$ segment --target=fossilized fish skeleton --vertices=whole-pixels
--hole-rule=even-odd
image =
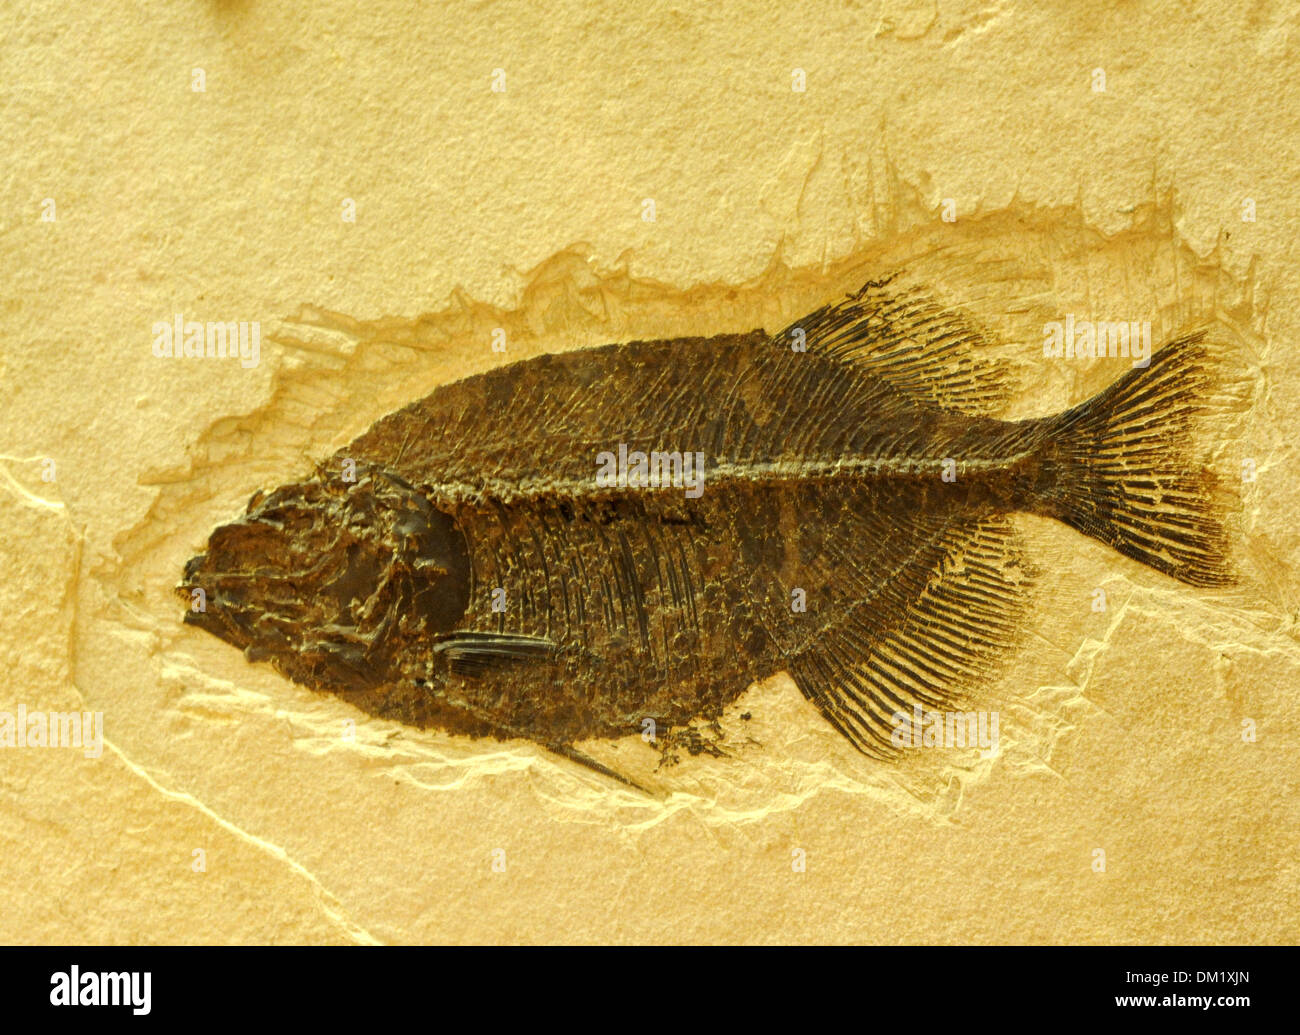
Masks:
[[[302,481],[254,496],[243,517],[218,528],[186,567],[180,594],[205,602],[184,617],[310,688],[334,692],[371,714],[469,736],[526,738],[616,775],[575,749],[577,742],[713,720],[755,680],[784,670],[836,729],[867,754],[890,755],[900,715],[951,708],[971,697],[1018,638],[1029,577],[1009,515],[1022,511],[1054,518],[1161,572],[1200,587],[1230,581],[1213,477],[1190,461],[1190,436],[1212,382],[1209,352],[1198,335],[1176,338],[1089,401],[1058,415],[1016,422],[996,419],[1008,393],[1001,367],[982,357],[985,340],[961,316],[879,281],[781,331],[637,342],[535,357],[451,384],[382,419]]]

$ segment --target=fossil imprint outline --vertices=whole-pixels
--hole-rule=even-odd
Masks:
[[[636,735],[647,718],[668,735],[714,719],[754,681],[785,670],[830,724],[866,755],[890,756],[897,714],[950,709],[970,700],[1016,643],[1033,574],[1008,516],[1024,511],[1057,519],[1156,570],[1197,587],[1230,583],[1222,495],[1213,476],[1193,459],[1193,433],[1216,381],[1212,355],[1199,332],[1175,337],[1090,400],[1056,415],[1012,422],[995,417],[1010,396],[1004,368],[984,357],[989,340],[962,316],[884,278],[780,331],[634,342],[533,357],[446,385],[380,420],[306,479],[255,495],[243,516],[214,530],[205,551],[190,559],[177,592],[205,599],[184,618],[312,689],[336,693],[368,713],[457,734],[527,739],[630,783],[574,747],[582,740]],[[699,492],[668,491],[686,456],[699,458]]]

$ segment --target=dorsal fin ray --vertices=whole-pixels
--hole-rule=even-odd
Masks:
[[[802,338],[808,351],[824,354],[866,370],[895,391],[911,399],[966,414],[993,415],[1004,407],[1011,391],[1004,366],[980,354],[992,344],[960,314],[944,308],[916,290],[891,289],[892,276],[866,283],[857,293],[810,313],[777,336],[783,344]]]

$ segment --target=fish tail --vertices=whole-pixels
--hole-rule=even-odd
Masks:
[[[1151,356],[1149,367],[1133,369],[1090,400],[1048,420],[1042,456],[1047,483],[1041,501],[1046,512],[1124,554],[1193,586],[1223,586],[1233,582],[1229,559],[1229,536],[1223,520],[1225,498],[1215,477],[1197,461],[1193,433],[1211,407],[1217,380],[1202,332],[1175,339]]]

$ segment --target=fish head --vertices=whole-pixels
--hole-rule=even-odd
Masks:
[[[244,651],[249,661],[267,661],[291,679],[317,689],[342,691],[362,689],[389,681],[414,651],[426,649],[429,637],[450,630],[463,615],[469,600],[469,561],[465,538],[452,516],[435,508],[420,491],[382,467],[358,465],[352,480],[318,475],[253,497],[244,515],[212,532],[206,550],[189,559],[176,592],[189,604],[184,619]]]

